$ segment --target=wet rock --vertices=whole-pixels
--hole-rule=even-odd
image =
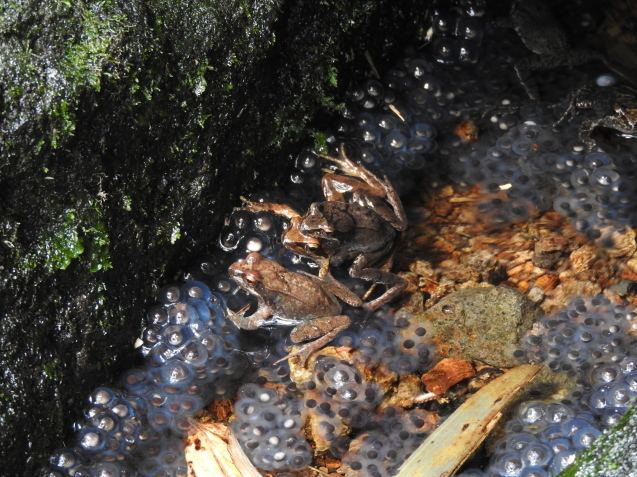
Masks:
[[[442,357],[453,356],[460,357],[491,366],[508,367],[515,365],[511,355],[514,345],[531,326],[538,313],[534,303],[516,290],[505,286],[488,288],[470,288],[456,291],[445,297],[418,318],[427,328],[436,343],[437,351]]]
[[[549,253],[537,254],[533,256],[532,261],[533,264],[538,267],[548,269],[552,268],[562,257],[563,254],[556,252]]]
[[[307,129],[325,130],[331,120],[326,110],[344,97],[350,82],[362,80],[370,69],[363,52],[369,50],[380,71],[386,70],[424,22],[426,3],[411,1],[364,3],[346,0],[328,3],[260,2],[107,1],[103,2],[13,2],[3,10],[0,44],[0,304],[1,311],[0,362],[2,373],[0,396],[0,461],[16,475],[34,475],[55,448],[74,443],[74,427],[93,387],[117,383],[118,376],[140,357],[133,348],[156,289],[180,276],[186,267],[211,251],[223,218],[241,194],[279,182],[303,147],[320,147],[321,137],[312,140]]]

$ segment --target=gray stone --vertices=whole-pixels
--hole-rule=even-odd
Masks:
[[[534,303],[517,290],[503,286],[486,288],[469,288],[455,291],[426,311],[418,319],[424,323],[430,335],[435,342],[441,356],[458,356],[491,366],[510,367],[516,364],[512,358],[512,353],[520,339],[531,327],[539,312]]]

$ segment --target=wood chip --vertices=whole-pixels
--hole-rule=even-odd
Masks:
[[[441,360],[433,369],[421,376],[421,380],[428,390],[438,395],[443,395],[447,392],[449,388],[463,380],[471,378],[475,376],[476,372],[471,363],[459,357],[452,357]]]
[[[580,273],[588,270],[597,257],[598,253],[597,249],[594,245],[586,244],[578,249],[572,252],[569,258],[571,264],[571,268],[574,273]]]
[[[559,277],[553,274],[549,273],[541,276],[535,281],[534,286],[539,288],[544,291],[553,290],[559,283]]]

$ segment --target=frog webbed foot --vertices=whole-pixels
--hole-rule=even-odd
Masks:
[[[552,126],[557,127],[565,121],[571,121],[577,116],[576,98],[580,90],[579,90],[572,91],[567,95],[565,99],[549,106],[551,109],[560,108],[564,108],[564,111],[558,119]]]

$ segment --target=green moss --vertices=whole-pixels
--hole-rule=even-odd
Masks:
[[[50,272],[56,269],[66,269],[74,258],[79,257],[84,251],[84,246],[79,234],[79,223],[77,219],[77,214],[75,209],[66,209],[63,213],[42,236],[32,253],[26,254],[23,258],[23,265],[28,269],[32,269],[41,264],[46,270]]]
[[[90,86],[99,92],[103,66],[106,61],[115,61],[110,52],[111,46],[122,34],[126,27],[125,16],[115,13],[114,6],[111,2],[92,3],[76,2],[64,2],[65,9],[72,11],[74,5],[77,11],[72,15],[77,24],[79,34],[68,45],[61,63],[62,67],[62,74],[71,82],[79,86]]]
[[[93,273],[102,270],[107,270],[113,267],[109,257],[109,248],[110,240],[108,236],[104,222],[100,221],[93,226],[83,229],[86,241],[89,245],[88,250],[88,255],[86,258],[89,264],[89,270]]]
[[[630,442],[634,443],[637,439],[635,435],[637,431],[630,422],[637,416],[637,409],[634,405],[626,413],[617,424],[608,431],[603,433],[592,445],[578,456],[574,464],[561,473],[558,477],[593,476],[604,476],[606,470],[611,470],[619,468],[618,461],[626,461],[631,460],[632,456],[628,448]],[[634,468],[634,464],[628,465]]]
[[[314,134],[314,150],[319,153],[325,154],[329,151],[325,134],[322,132],[318,132]]]
[[[22,266],[29,270],[41,265],[49,274],[57,269],[66,269],[74,259],[81,257],[86,261],[91,272],[113,268],[109,256],[109,248],[110,240],[103,220],[99,201],[90,199],[84,208],[66,208],[41,235],[36,245],[27,253],[22,256]]]
[[[167,242],[174,245],[181,237],[181,225],[176,219],[170,218],[166,218],[161,225],[157,228],[156,233],[156,245]]]
[[[127,211],[131,211],[132,201],[131,197],[129,195],[125,195],[122,197],[122,201],[123,203],[122,208]]]
[[[42,366],[42,372],[46,378],[55,381],[60,381],[64,377],[64,373],[62,371],[60,362],[57,358],[47,363]]]
[[[81,94],[88,90],[100,91],[102,78],[105,74],[105,65],[113,65],[118,61],[115,47],[121,40],[127,28],[125,17],[118,11],[115,3],[107,0],[99,2],[60,0],[42,3],[34,16],[26,22],[25,15],[34,13],[12,1],[0,10],[0,32],[10,35],[0,51],[0,83],[11,85],[6,96],[9,100],[0,114],[4,115],[7,131],[13,131],[26,120],[38,125],[36,147],[26,152],[22,150],[22,155],[39,154],[43,144],[50,145],[53,149],[60,147],[75,131],[76,114]]]

